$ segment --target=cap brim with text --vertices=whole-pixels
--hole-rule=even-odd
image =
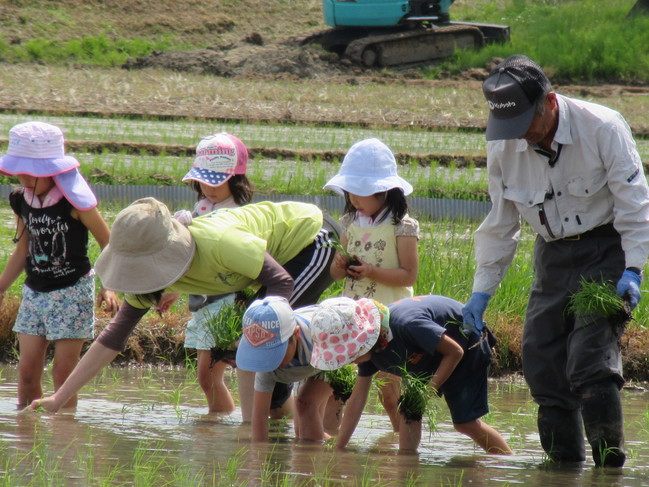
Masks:
[[[523,137],[529,128],[536,112],[536,105],[540,97],[552,89],[550,81],[538,64],[526,56],[518,54],[509,57],[495,67],[483,84],[483,92],[489,107],[486,135],[487,141],[515,139]]]
[[[237,366],[241,369],[256,372],[270,372],[276,370],[280,365],[286,353],[289,340],[295,330],[295,320],[293,310],[286,299],[278,296],[269,296],[261,300],[254,301],[245,312],[242,321],[242,329],[243,335],[237,349],[236,360]]]

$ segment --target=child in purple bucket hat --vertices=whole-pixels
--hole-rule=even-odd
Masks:
[[[7,290],[24,270],[26,277],[22,290],[22,300],[13,330],[18,334],[20,356],[19,361],[18,406],[23,407],[42,396],[41,379],[48,345],[54,341],[54,359],[52,372],[55,391],[60,387],[78,362],[84,342],[94,336],[94,301],[95,289],[94,272],[88,256],[88,230],[102,249],[108,244],[109,229],[97,208],[97,200],[90,187],[78,170],[80,164],[75,158],[64,153],[64,135],[57,126],[37,121],[16,124],[10,131],[7,153],[0,160],[0,173],[17,177],[22,185],[8,196],[10,205],[17,218],[16,232],[13,240],[16,246],[0,276],[0,306]],[[115,313],[119,305],[116,293],[102,288],[98,295],[98,304],[104,304],[107,311]],[[66,404],[67,408],[76,406],[76,394]]]

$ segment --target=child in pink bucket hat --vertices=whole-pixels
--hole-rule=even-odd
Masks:
[[[446,399],[456,430],[470,437],[488,453],[501,454],[511,453],[510,447],[497,431],[479,419],[488,412],[487,383],[488,368],[492,358],[491,346],[495,341],[487,329],[482,337],[472,333],[467,336],[462,331],[462,303],[443,296],[429,295],[403,299],[387,307],[373,300],[361,299],[356,302],[347,298],[332,298],[322,303],[311,319],[312,343],[311,366],[321,370],[333,370],[350,363],[358,364],[358,378],[346,406],[336,443],[337,448],[345,448],[358,423],[369,394],[372,378],[379,370],[401,376],[405,371],[415,376],[429,379],[431,387]],[[416,451],[421,439],[421,418],[408,418],[400,405],[399,448],[403,451]]]
[[[84,342],[94,336],[94,303],[95,287],[94,274],[88,255],[88,230],[92,233],[101,248],[107,245],[110,231],[97,209],[97,201],[90,187],[78,170],[79,163],[73,156],[65,155],[63,133],[58,127],[44,122],[34,121],[16,125],[10,130],[8,151],[0,160],[0,173],[17,176],[22,186],[9,195],[10,205],[17,218],[17,227],[14,239],[16,247],[0,277],[0,306],[6,291],[24,270],[26,277],[22,290],[22,300],[13,330],[18,334],[20,354],[19,365],[18,406],[25,406],[42,396],[41,379],[47,349],[50,342],[55,343],[54,362],[52,372],[55,391],[63,383],[78,361]],[[115,292],[102,289],[98,296],[98,303],[104,303],[107,311],[115,312],[119,305]],[[75,395],[65,405],[76,406]]]

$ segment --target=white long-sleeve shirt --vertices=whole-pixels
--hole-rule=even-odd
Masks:
[[[552,143],[552,149],[560,154],[552,168],[548,157],[540,154],[524,139],[490,141],[487,146],[487,161],[489,180],[489,192],[493,205],[491,211],[477,230],[474,237],[477,266],[473,288],[473,292],[485,292],[493,295],[512,261],[517,245],[522,217],[546,242],[581,234],[598,226],[612,222],[620,234],[627,267],[643,268],[649,253],[649,190],[641,161],[628,124],[618,112],[603,106],[557,95],[559,118],[558,128]]]

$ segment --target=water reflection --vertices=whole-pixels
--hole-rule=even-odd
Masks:
[[[618,470],[595,469],[590,459],[585,466],[553,466],[544,464],[535,425],[536,410],[523,383],[516,379],[493,381],[490,386],[492,412],[487,419],[503,434],[516,453],[512,457],[489,456],[476,449],[472,441],[454,431],[445,406],[441,402],[435,431],[424,434],[418,455],[401,455],[397,453],[398,440],[378,405],[371,405],[361,421],[347,451],[338,453],[326,445],[295,443],[290,421],[273,425],[273,444],[251,445],[250,426],[242,423],[238,411],[229,416],[207,415],[202,395],[193,375],[185,369],[111,368],[83,390],[77,410],[51,414],[19,413],[16,409],[16,369],[3,366],[0,370],[0,479],[0,485],[253,485],[265,486],[288,485],[426,485],[457,486],[461,485],[592,486],[640,486],[649,484],[649,418],[646,389],[639,387],[624,391],[628,459],[626,467]]]

